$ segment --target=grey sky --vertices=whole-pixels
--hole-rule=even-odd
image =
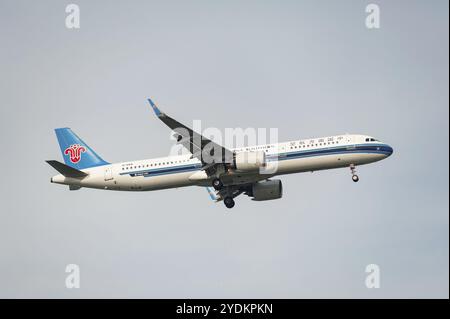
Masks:
[[[2,170],[0,228],[0,297],[282,297],[293,298],[316,297],[449,297],[448,151],[449,125],[448,1],[375,1],[381,8],[381,30],[369,30],[364,26],[366,1],[134,1],[75,1],[81,8],[81,30],[65,29],[65,1],[0,1],[0,130],[1,164]],[[280,141],[352,132],[372,135],[394,146],[394,155],[383,162],[358,168],[360,183],[352,183],[348,169],[283,176],[284,197],[278,201],[255,202],[241,195],[232,211],[210,201],[205,189],[193,188],[141,193],[109,192],[85,189],[71,192],[65,187],[48,183],[54,172],[43,160],[61,158],[53,128],[69,126],[109,162],[164,156],[170,150],[169,130],[155,118],[145,100],[149,95],[169,114],[187,124],[201,118],[203,127],[278,127]],[[72,262],[81,266],[81,289],[65,289],[65,266]],[[364,285],[366,265],[373,262],[381,266],[381,288],[369,290]]]

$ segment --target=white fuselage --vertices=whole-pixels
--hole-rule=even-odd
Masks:
[[[350,165],[363,165],[381,160],[392,154],[392,148],[387,145],[365,135],[345,135],[292,141],[283,143],[262,145],[233,149],[237,153],[247,151],[264,151],[268,160],[269,172],[259,172],[253,173],[234,171],[229,171],[224,180],[225,184],[244,184],[266,179],[277,175],[346,167]],[[211,179],[203,170],[199,160],[189,154],[183,155],[119,163],[99,166],[81,170],[89,174],[84,178],[70,178],[59,175],[52,177],[51,182],[61,184],[100,189],[128,191],[147,191],[196,185],[201,186],[211,186]]]

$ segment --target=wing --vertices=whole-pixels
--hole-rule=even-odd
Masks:
[[[226,148],[216,143],[196,132],[160,111],[160,110],[150,98],[148,100],[155,113],[158,118],[176,133],[177,143],[182,145],[190,152],[197,158],[203,163],[203,169],[207,171],[211,168],[218,164],[231,163],[233,160],[234,153]]]

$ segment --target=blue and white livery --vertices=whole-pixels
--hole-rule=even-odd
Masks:
[[[392,147],[370,136],[351,134],[291,141],[282,143],[260,145],[234,149],[228,149],[208,139],[165,114],[149,99],[150,104],[157,117],[174,131],[177,142],[188,150],[190,154],[110,164],[104,160],[69,128],[59,128],[55,130],[65,163],[53,160],[46,161],[61,174],[51,177],[51,183],[69,185],[69,190],[77,190],[83,187],[119,191],[147,191],[188,186],[197,186],[206,187],[210,197],[215,201],[223,201],[226,207],[231,208],[235,205],[234,199],[242,193],[257,201],[281,199],[283,191],[281,181],[272,177],[280,175],[346,167],[350,168],[353,182],[360,180],[356,173],[356,166],[377,162],[390,156],[393,152]]]

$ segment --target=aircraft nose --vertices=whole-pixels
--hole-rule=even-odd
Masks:
[[[385,151],[386,149],[387,156],[391,156],[393,153],[393,148],[389,145],[386,144],[385,147]]]

